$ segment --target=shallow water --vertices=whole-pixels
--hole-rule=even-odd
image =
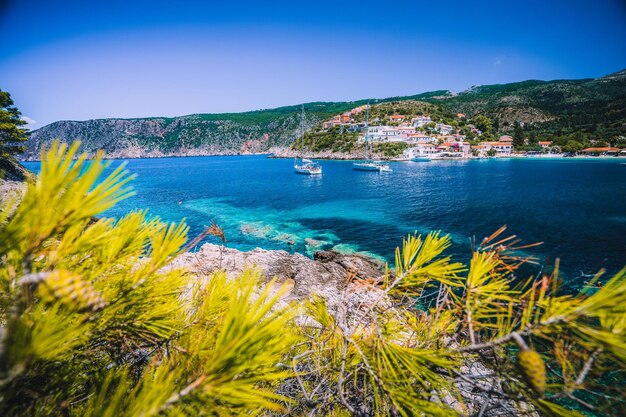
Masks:
[[[502,225],[508,225],[508,234],[515,234],[527,242],[544,241],[543,245],[528,252],[539,257],[540,263],[550,265],[560,256],[562,269],[568,277],[594,272],[603,267],[615,273],[626,264],[626,169],[616,160],[566,160],[518,159],[392,163],[393,173],[355,172],[348,161],[322,161],[324,172],[323,176],[305,176],[294,174],[291,160],[267,158],[263,156],[230,156],[127,160],[127,169],[138,176],[134,183],[137,195],[105,213],[110,216],[120,216],[134,208],[145,208],[164,219],[177,221],[185,217],[191,228],[191,235],[197,234],[213,220],[223,227],[230,246],[245,249],[259,247],[311,254],[316,250],[333,248],[349,252],[364,252],[390,260],[396,247],[407,233],[440,230],[451,235],[454,245],[449,252],[456,258],[467,261],[470,237],[475,236],[478,241]],[[39,163],[26,163],[27,167],[37,171]]]

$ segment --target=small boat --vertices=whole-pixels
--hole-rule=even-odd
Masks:
[[[431,160],[431,158],[426,156],[417,156],[419,157],[415,157],[411,160],[414,162],[430,162]]]
[[[619,163],[621,164],[619,165],[626,166],[626,162],[621,162],[623,163]]]
[[[322,174],[322,167],[320,164],[309,159],[306,159],[301,156],[294,159],[294,170],[297,174],[310,175],[318,175]],[[301,143],[300,154],[304,153],[303,152],[304,146],[304,107],[302,106],[300,129]]]
[[[392,170],[387,163],[379,160],[374,160],[368,159],[369,143],[368,129],[369,109],[369,102],[366,108],[365,138],[364,159],[353,163],[353,170],[365,171],[386,172],[392,172]]]
[[[298,162],[294,163],[294,168],[295,172],[299,174],[310,175],[317,175],[322,173],[322,169],[321,165],[308,159],[302,159]]]
[[[357,170],[366,171],[391,172],[393,172],[389,165],[381,161],[371,160],[364,160],[362,161],[353,163],[353,169]]]

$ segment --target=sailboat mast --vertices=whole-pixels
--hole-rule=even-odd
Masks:
[[[304,107],[302,103],[301,112],[300,131],[302,144],[301,148],[302,152],[302,157],[304,153]]]
[[[367,161],[368,157],[369,135],[368,129],[369,115],[369,103],[368,101],[366,108],[366,115],[365,134],[365,158]]]

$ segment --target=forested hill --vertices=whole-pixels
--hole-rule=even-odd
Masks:
[[[167,155],[201,155],[227,153],[261,152],[278,145],[286,145],[292,142],[299,124],[300,105],[239,113],[199,114],[170,118],[160,117],[133,119],[102,119],[82,121],[60,121],[31,132],[24,159],[37,158],[41,147],[56,138],[66,141],[81,140],[85,151],[92,152],[103,148],[110,156],[127,157],[141,157]],[[529,128],[552,134],[565,134],[580,132],[606,140],[619,135],[626,135],[626,69],[613,74],[595,79],[542,81],[526,81],[510,84],[475,86],[457,94],[443,90],[408,96],[386,98],[376,102],[417,100],[439,105],[449,111],[464,113],[469,117],[482,113],[492,119],[496,128],[504,129],[516,122],[523,122]],[[321,121],[352,108],[365,104],[367,99],[351,102],[318,102],[305,104],[307,129],[317,126]]]

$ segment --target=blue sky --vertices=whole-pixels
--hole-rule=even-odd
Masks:
[[[25,116],[33,120],[32,129],[57,120],[80,120],[109,117],[174,116],[195,113],[244,111],[312,101],[331,101],[413,94],[438,89],[460,91],[474,84],[491,84],[524,80],[597,77],[626,68],[626,4],[623,0],[463,1],[317,1],[309,2],[183,1],[8,1],[0,1],[0,88],[10,92]]]

